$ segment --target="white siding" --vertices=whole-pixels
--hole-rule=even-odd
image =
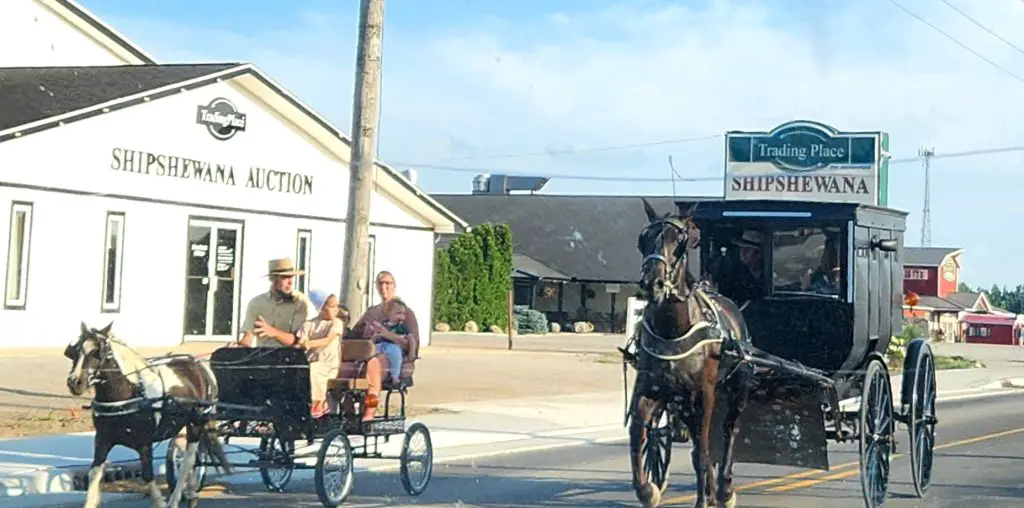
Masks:
[[[95,65],[123,65],[127,63],[90,37],[86,35],[50,10],[34,0],[1,0],[0,5],[0,67],[90,66]]]
[[[0,217],[9,217],[11,200],[34,202],[27,304],[26,310],[0,310],[0,347],[63,345],[76,334],[79,320],[98,327],[114,319],[116,333],[137,346],[167,346],[182,341],[185,310],[188,224],[191,216],[244,222],[240,261],[241,296],[235,304],[237,326],[248,300],[267,290],[266,261],[274,257],[295,256],[298,229],[312,230],[310,287],[336,292],[340,289],[343,261],[345,199],[347,195],[347,164],[308,141],[306,136],[227,83],[219,83],[0,143]],[[375,268],[391,270],[397,278],[399,295],[408,301],[420,320],[425,345],[429,342],[434,236],[422,219],[410,216],[390,199],[375,192],[371,207],[372,234],[376,236]],[[116,170],[111,168],[113,148],[136,150],[233,166],[236,186]],[[126,214],[120,313],[100,312],[106,213],[112,211]],[[195,119],[196,107],[216,97],[228,97],[247,118],[246,130],[227,141],[215,140]],[[313,194],[298,195],[244,187],[251,166],[313,175]],[[2,228],[9,229],[9,220],[2,220]],[[381,224],[397,224],[405,227],[386,227]]]

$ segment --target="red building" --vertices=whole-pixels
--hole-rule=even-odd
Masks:
[[[914,307],[904,306],[904,317],[908,320],[923,321],[934,337],[944,341],[1012,345],[1021,345],[1017,315],[993,306],[984,293],[956,291],[960,281],[961,256],[965,250],[956,248],[934,248],[906,247],[904,254],[904,294],[911,292],[918,294],[918,303]]]

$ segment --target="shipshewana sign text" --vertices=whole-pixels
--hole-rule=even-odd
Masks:
[[[725,199],[774,199],[835,202],[849,202],[885,206],[887,199],[887,181],[888,135],[882,132],[842,132],[821,123],[800,120],[786,123],[768,132],[743,132],[733,131],[726,134],[726,166]]]

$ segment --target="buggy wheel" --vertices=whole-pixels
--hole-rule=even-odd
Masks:
[[[884,364],[879,359],[870,359],[866,370],[860,404],[859,419],[859,441],[860,471],[862,490],[867,508],[875,508],[883,505],[887,494],[894,429],[894,416],[891,382]]]
[[[400,459],[400,474],[403,487],[410,496],[418,496],[424,492],[432,476],[433,456],[432,441],[428,428],[420,422],[415,422],[405,431]]]
[[[318,497],[323,505],[328,508],[336,508],[344,502],[351,492],[354,481],[354,462],[350,442],[343,430],[335,428],[331,430],[324,436],[318,453],[315,469],[315,484]]]
[[[930,485],[934,451],[936,415],[935,410],[936,391],[934,361],[930,347],[924,344],[917,350],[912,368],[909,372],[905,369],[905,375],[913,375],[913,391],[907,418],[910,441],[909,451],[914,488],[918,497],[923,497]]]
[[[171,438],[168,443],[165,461],[165,475],[168,487],[172,491],[175,489],[178,481],[181,477],[180,472],[181,464],[184,458],[184,449],[180,448],[177,443],[177,439]],[[196,486],[195,493],[201,491],[205,484],[205,479],[207,471],[207,465],[211,463],[211,458],[204,445],[201,443],[198,445],[194,468],[194,473],[196,476]]]
[[[294,442],[286,441],[277,435],[261,438],[259,450],[259,460],[265,462],[272,462],[279,467],[262,466],[259,470],[264,485],[272,492],[283,492],[290,480],[294,471]]]
[[[646,425],[646,431],[647,437],[642,448],[642,461],[643,473],[651,484],[657,488],[660,493],[664,494],[668,486],[669,466],[671,459],[671,447],[675,431],[671,416],[665,412],[663,406],[653,413],[651,422]]]

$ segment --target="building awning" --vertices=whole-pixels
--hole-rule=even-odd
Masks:
[[[975,325],[995,325],[1012,326],[1015,321],[1015,317],[1001,316],[985,314],[967,314],[961,320],[963,323]]]

